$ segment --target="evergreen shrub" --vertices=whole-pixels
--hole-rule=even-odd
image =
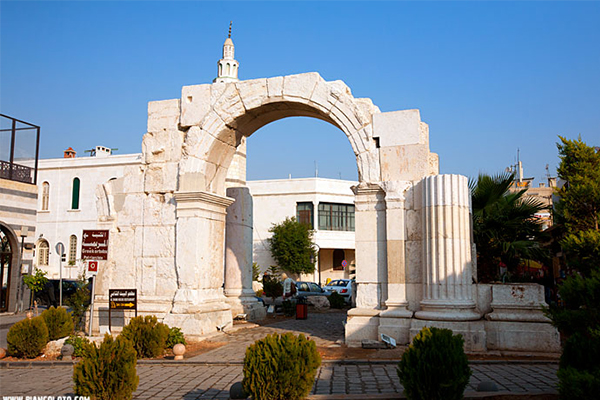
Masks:
[[[130,400],[139,383],[139,378],[136,373],[136,352],[131,342],[122,336],[113,339],[110,335],[106,334],[103,341],[98,348],[90,343],[84,344],[83,356],[81,361],[74,366],[73,378],[75,394],[79,396],[89,396],[95,400]]]
[[[48,329],[42,317],[34,317],[36,318],[22,320],[14,324],[9,330],[7,336],[8,352],[11,356],[30,358],[34,358],[40,354],[48,342]]]
[[[77,288],[75,292],[67,298],[66,303],[71,308],[71,315],[76,330],[81,331],[85,331],[85,314],[89,307],[91,301],[91,297],[89,287],[89,283],[84,276],[81,276],[77,283]]]
[[[330,305],[331,308],[342,309],[345,303],[345,300],[343,296],[342,296],[337,292],[333,292],[328,298]]]
[[[48,329],[49,340],[56,340],[68,336],[73,332],[74,326],[73,320],[65,308],[61,307],[57,308],[51,307],[41,313],[41,316],[44,320]]]
[[[171,327],[169,333],[166,344],[166,348],[172,348],[177,344],[187,344],[183,333],[180,328],[176,327]]]
[[[65,344],[69,344],[73,346],[74,350],[73,356],[77,357],[82,357],[84,353],[85,346],[91,342],[85,337],[77,335],[71,335],[65,342]]]
[[[121,335],[132,342],[133,346],[137,353],[137,358],[155,358],[163,355],[169,335],[170,330],[168,326],[162,323],[158,322],[156,316],[139,316],[131,319],[128,325],[124,327]]]
[[[244,377],[242,383],[244,392],[250,394],[254,400],[296,400],[305,398],[312,388],[317,370],[321,363],[321,358],[314,341],[308,339],[302,334],[296,336],[291,333],[286,333],[282,335],[275,334],[269,335],[263,339],[256,342],[247,348],[245,356],[243,369]]]
[[[463,348],[464,341],[461,335],[453,335],[451,330],[424,327],[414,339],[412,343],[403,355],[397,369],[398,376],[404,388],[408,400],[458,400],[463,398],[463,394],[472,372],[468,365],[468,361]]]
[[[600,392],[600,348],[600,331],[590,331],[586,334],[578,332],[569,337],[564,346],[560,361],[558,373],[559,383],[559,393],[561,399],[580,399],[595,398]]]

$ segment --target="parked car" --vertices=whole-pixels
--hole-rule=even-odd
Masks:
[[[46,284],[43,290],[35,294],[35,298],[38,302],[38,306],[44,306],[48,307],[53,306],[58,306],[60,295],[59,288],[61,280],[51,279]],[[69,297],[77,291],[79,281],[63,279],[63,306]]]
[[[325,286],[325,290],[334,291],[344,297],[346,303],[350,303],[352,296],[352,279],[336,279],[338,280],[333,280]]]
[[[298,281],[296,284],[297,291],[296,296],[329,296],[332,292],[324,289],[319,285],[317,283],[311,282]]]

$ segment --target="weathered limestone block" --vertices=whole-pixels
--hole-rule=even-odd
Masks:
[[[178,130],[168,129],[154,132],[149,132],[144,135],[142,145],[143,163],[174,161],[178,161],[181,157],[181,149],[183,141],[183,132]]]
[[[142,214],[143,210],[142,204],[143,204],[147,196],[143,193],[134,193],[127,195],[115,195],[115,208],[118,213],[118,226],[142,225],[144,223]]]
[[[338,100],[331,109],[330,116],[335,120],[341,121],[343,125],[353,130],[358,130],[364,126],[371,123],[371,115],[365,114],[362,108],[357,106],[354,99],[350,93],[344,92],[339,95]]]
[[[544,294],[544,287],[538,284],[532,283],[520,283],[516,284],[495,284],[491,285],[491,307],[494,311],[486,315],[486,319],[493,321],[509,321],[532,322],[544,322],[549,323],[550,321],[543,313],[542,306],[547,306]]]
[[[285,76],[283,84],[283,95],[284,99],[288,99],[298,101],[298,99],[309,100],[312,93],[318,81],[322,81],[322,79],[318,73],[305,73],[301,74]]]
[[[538,352],[553,352],[557,353],[561,351],[559,332],[549,323],[513,322],[515,321],[485,321],[485,326],[487,334],[487,350]]]
[[[250,110],[261,106],[264,98],[268,96],[267,89],[267,80],[263,78],[264,79],[258,79],[236,82],[235,85],[242,100],[243,105],[246,110]]]
[[[337,100],[337,97],[333,96],[331,87],[327,81],[326,83],[323,79],[319,79],[317,83],[312,92],[310,99],[310,104],[318,109],[322,112],[327,115]]]
[[[419,110],[407,110],[379,113],[373,115],[374,136],[379,137],[381,147],[390,147],[410,145],[428,145],[428,139],[427,134],[428,130],[424,130],[421,124],[420,114]]]
[[[148,103],[148,123],[147,128],[148,132],[159,132],[165,130],[170,130],[174,131],[178,130],[181,112],[179,99],[171,99],[173,100],[153,101]]]
[[[430,170],[428,161],[429,153],[428,145],[424,144],[412,144],[406,145],[382,147],[379,150],[382,180],[387,181],[394,181],[403,180],[416,181],[428,175]]]
[[[163,163],[155,163],[149,164],[145,172],[144,191],[148,193],[157,192],[159,193],[172,192],[177,189],[178,165],[176,162],[167,162]]]
[[[141,244],[141,250],[140,257],[159,257],[163,258],[175,256],[175,229],[174,225],[162,225],[158,226],[145,226],[137,227],[135,231],[136,238],[136,242]]]
[[[187,86],[182,87],[181,106],[181,114],[180,123],[182,127],[190,127],[201,123],[211,109],[211,85],[207,84]]]
[[[355,308],[349,310],[347,316],[347,322],[345,328],[345,341],[347,346],[352,347],[360,347],[363,340],[379,340],[379,316],[380,310]]]
[[[174,226],[176,222],[175,203],[172,193],[153,193],[145,196],[141,202],[143,211],[143,223],[147,226],[161,226],[165,225],[170,226]],[[136,203],[139,209],[140,202]]]
[[[269,102],[279,98],[283,98],[283,84],[284,78],[280,76],[280,77],[267,78],[267,89],[269,98]]]
[[[381,172],[379,160],[379,152],[374,150],[372,151],[367,151],[356,155],[357,160],[358,168],[359,181],[364,182],[377,182],[381,181]]]
[[[220,116],[224,123],[235,128],[235,117],[242,115],[245,111],[245,109],[235,84],[226,84],[225,90],[216,102],[213,103],[212,109]]]

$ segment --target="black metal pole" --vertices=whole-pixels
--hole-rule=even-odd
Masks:
[[[34,178],[34,185],[37,185],[38,165],[39,150],[40,134],[40,127],[37,127],[36,147],[35,163]]]
[[[14,155],[14,151],[16,135],[16,120],[12,120],[11,138],[10,155],[10,159],[9,180],[12,180],[13,171]]]

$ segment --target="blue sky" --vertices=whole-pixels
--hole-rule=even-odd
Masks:
[[[231,19],[241,80],[316,71],[327,80],[343,80],[357,97],[369,97],[383,111],[419,108],[422,120],[430,125],[430,148],[440,156],[441,172],[476,176],[478,172],[498,173],[515,161],[518,147],[527,177],[544,178],[546,163],[553,174],[558,161],[556,148],[557,134],[575,138],[579,135],[590,145],[600,145],[600,2],[592,2],[107,2],[0,2],[0,112],[42,126],[42,158],[61,157],[64,149],[71,146],[83,157],[83,151],[99,144],[119,149],[118,153],[139,152],[146,127],[147,101],[178,98],[182,86],[212,82]],[[356,179],[356,164],[349,144],[342,132],[321,121],[293,117],[265,126],[248,139],[248,179],[313,176],[316,162],[321,177]]]

